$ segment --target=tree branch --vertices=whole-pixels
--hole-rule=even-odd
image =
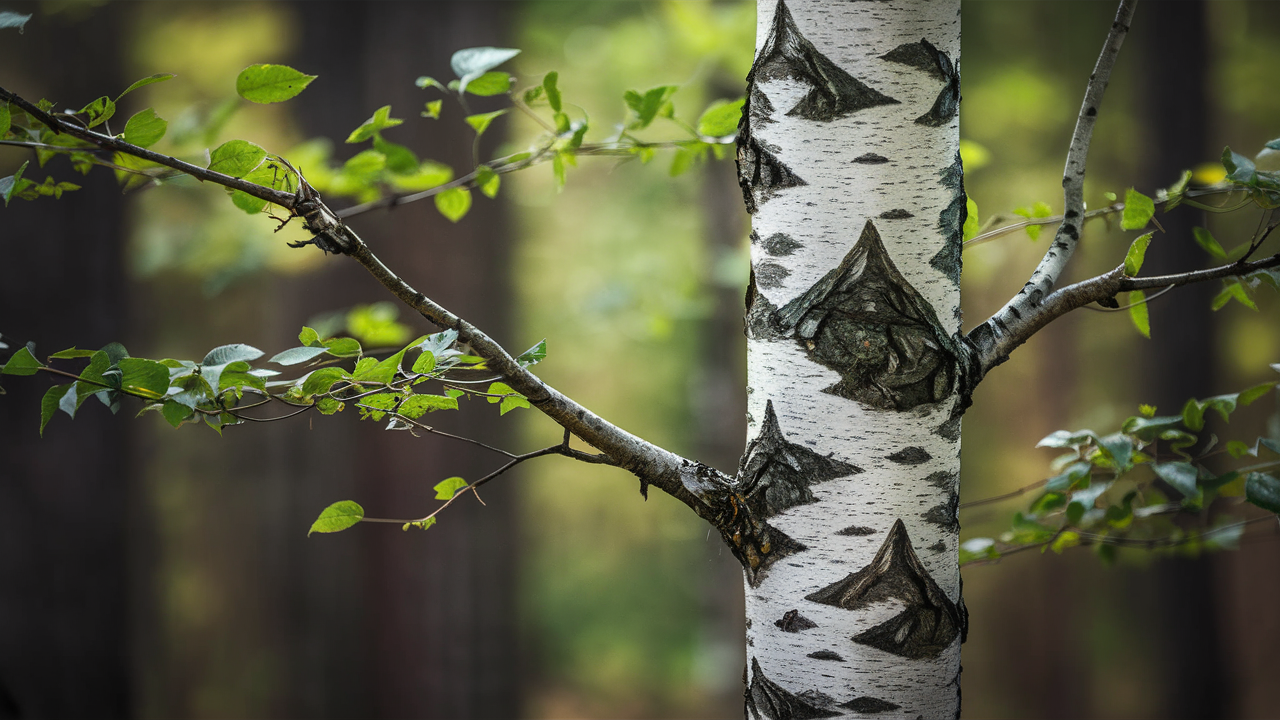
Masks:
[[[367,269],[383,287],[436,326],[457,331],[458,339],[486,360],[486,365],[503,377],[505,383],[558,424],[601,452],[603,459],[580,453],[593,462],[606,462],[635,474],[640,480],[642,494],[652,484],[690,507],[700,516],[716,524],[723,509],[724,497],[734,481],[728,476],[705,465],[684,458],[644,440],[608,422],[556,390],[519,364],[504,348],[479,329],[428,298],[391,271],[350,228],[346,226],[299,174],[299,192],[295,194],[275,190],[187,163],[84,128],[47,113],[26,100],[0,87],[0,99],[19,107],[52,130],[85,140],[100,147],[132,155],[276,204],[304,217],[308,230],[316,234],[316,241],[324,250],[348,255]]]
[[[1024,326],[1040,314],[1035,311],[1049,295],[1077,246],[1084,217],[1083,185],[1088,151],[1099,108],[1119,51],[1128,32],[1137,0],[1121,0],[1117,13],[1087,86],[1068,152],[1063,178],[1064,198],[1064,221],[1058,228],[1052,245],[1025,285],[1000,311],[969,333],[969,339],[977,350],[980,361],[978,377],[982,377],[991,368],[1007,359],[1007,353],[997,348],[1011,348],[1005,338],[1011,335],[1027,336]]]

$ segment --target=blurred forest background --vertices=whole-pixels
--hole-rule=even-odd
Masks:
[[[304,530],[328,502],[353,498],[375,515],[406,516],[431,505],[431,485],[449,474],[475,478],[495,463],[456,444],[389,432],[344,415],[214,432],[110,415],[97,405],[36,435],[41,382],[9,380],[0,407],[0,576],[0,717],[737,717],[741,712],[741,578],[734,562],[696,517],[658,492],[644,503],[625,474],[552,457],[490,486],[484,507],[464,502],[424,534],[375,525],[308,539]],[[216,139],[188,132],[186,153],[236,136],[281,152],[313,137],[331,137],[336,161],[357,152],[339,141],[383,104],[408,121],[387,136],[463,173],[470,166],[471,132],[448,100],[441,121],[417,118],[429,95],[412,84],[419,75],[447,76],[452,51],[481,44],[523,48],[509,68],[524,86],[557,69],[566,100],[589,113],[598,139],[624,118],[623,91],[678,83],[677,114],[693,121],[711,99],[737,97],[753,53],[754,4],[738,2],[293,2],[148,3],[0,2],[0,9],[36,14],[22,35],[7,30],[0,44],[0,85],[75,108],[149,73],[175,72],[179,78],[132,94],[123,116],[150,105],[171,122],[170,139],[210,114],[232,111],[234,74],[252,62],[285,62],[320,78],[290,104],[236,108]],[[609,419],[650,440],[731,471],[745,438],[741,319],[748,225],[730,161],[701,166],[673,179],[662,154],[648,165],[583,158],[558,197],[549,166],[506,177],[497,200],[478,197],[471,216],[452,226],[426,202],[359,218],[356,229],[406,279],[517,351],[547,338],[543,377]],[[1250,529],[1239,552],[1193,558],[1124,553],[1108,568],[1084,548],[1057,555],[1025,554],[963,573],[973,625],[965,651],[964,700],[967,717],[1219,718],[1269,716],[1280,703],[1280,579],[1277,529]],[[178,182],[120,197],[111,173],[96,171],[61,201],[16,202],[0,214],[0,331],[48,351],[120,340],[141,356],[200,357],[213,345],[245,341],[270,353],[289,347],[301,324],[383,296],[352,262],[286,247],[269,220],[240,213],[218,191]],[[964,502],[1003,493],[1045,477],[1052,454],[1033,445],[1056,428],[1109,430],[1147,401],[1170,413],[1188,397],[1230,392],[1269,379],[1280,356],[1280,298],[1263,292],[1256,314],[1235,303],[1212,314],[1207,286],[1153,302],[1151,341],[1139,337],[1124,314],[1075,313],[1045,330],[982,384],[964,424]],[[1091,154],[1086,199],[1095,207],[1132,184],[1147,194],[1219,155],[1224,144],[1250,156],[1280,132],[1280,3],[1143,2],[1106,98]],[[964,6],[962,136],[971,143],[965,183],[983,218],[1041,201],[1061,211],[1060,169],[1080,97],[1115,7],[1110,3],[965,1]],[[983,319],[1017,289],[1045,247],[1021,233],[965,252],[966,326]],[[1222,240],[1247,234],[1257,217],[1212,217],[1185,207],[1167,218],[1147,261],[1151,273],[1202,265],[1189,228],[1205,224]],[[439,426],[519,450],[557,439],[554,426],[526,410],[498,420],[495,408],[471,403]],[[1115,266],[1125,244],[1099,223],[1089,225],[1073,273],[1079,278]],[[535,128],[507,115],[485,137],[484,154],[523,149]],[[966,536],[996,533],[1021,501],[962,513]],[[1277,428],[1273,401],[1238,412],[1234,424]],[[0,175],[10,174],[28,155],[0,147]],[[62,159],[49,172],[71,175]]]

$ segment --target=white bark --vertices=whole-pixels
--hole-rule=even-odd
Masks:
[[[816,52],[875,92],[843,88],[857,96],[815,107],[814,78],[793,67],[796,54],[779,53],[775,16],[783,5],[763,0],[758,11],[757,56],[744,141],[754,140],[772,159],[740,150],[740,167],[754,207],[752,259],[755,300],[748,314],[748,370],[751,452],[804,477],[810,496],[778,501],[763,510],[768,524],[804,547],[747,574],[748,715],[779,718],[871,715],[897,705],[892,716],[940,718],[958,716],[961,606],[955,510],[960,450],[957,411],[964,391],[964,352],[947,344],[959,330],[958,230],[958,117],[941,95],[958,81],[960,38],[959,2],[786,0],[795,27]],[[901,545],[885,546],[899,519],[919,563]],[[884,331],[886,314],[915,321],[914,329]],[[876,235],[897,275],[877,265]],[[762,437],[779,431],[786,444],[769,449]],[[751,492],[751,455],[739,479]],[[868,567],[883,548],[883,575]],[[905,612],[899,623],[853,640]],[[829,345],[852,342],[859,357]],[[839,465],[813,469],[826,456]],[[899,290],[876,290],[876,280]]]

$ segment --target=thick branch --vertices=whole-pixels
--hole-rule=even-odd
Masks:
[[[1020,318],[1016,328],[992,340],[979,357],[983,375],[1048,323],[1071,311],[1095,302],[1109,300],[1122,292],[1155,288],[1170,288],[1211,280],[1242,276],[1258,271],[1280,266],[1280,253],[1254,262],[1238,262],[1203,270],[1169,275],[1145,277],[1127,277],[1123,265],[1107,273],[1063,288],[1054,292]]]
[[[1038,306],[1045,302],[1077,246],[1084,217],[1083,186],[1087,156],[1098,111],[1113,67],[1124,39],[1127,35],[1137,0],[1121,0],[1116,16],[1087,87],[1070,145],[1063,177],[1064,197],[1064,221],[1058,228],[1052,245],[1023,288],[998,312],[968,335],[982,359],[980,375],[1007,358],[1007,353],[998,353],[993,348],[1009,344],[1003,341],[1004,336],[1026,334],[1024,325],[1040,314],[1035,312]]]

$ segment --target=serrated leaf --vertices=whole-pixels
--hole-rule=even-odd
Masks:
[[[344,530],[360,522],[364,517],[364,509],[358,504],[352,501],[340,501],[329,506],[322,511],[308,532],[308,536],[315,532],[330,533]]]
[[[459,93],[465,91],[468,85],[482,76],[486,73],[518,55],[521,51],[517,49],[490,47],[478,47],[460,50],[454,53],[451,59],[451,67],[459,80]]]
[[[1228,256],[1226,252],[1209,230],[1198,226],[1193,228],[1193,237],[1199,246],[1216,259],[1222,260]]]
[[[24,346],[14,353],[0,370],[0,374],[22,376],[34,375],[42,365],[31,352],[28,347]]]
[[[1238,279],[1224,280],[1224,288],[1211,300],[1211,308],[1216,311],[1225,306],[1230,300],[1234,299],[1253,310],[1257,311],[1258,309],[1254,301],[1250,298],[1246,289]]]
[[[13,28],[17,28],[20,34],[24,32],[24,26],[31,18],[32,14],[22,14],[6,11],[0,12],[0,29]]]
[[[224,365],[235,362],[248,362],[260,358],[264,353],[260,350],[246,344],[228,344],[210,350],[200,364],[206,366]]]
[[[649,89],[642,94],[634,90],[628,91],[624,94],[624,100],[629,109],[636,115],[635,119],[627,126],[632,129],[642,129],[648,126],[656,117],[669,111],[669,99],[678,90],[678,86],[666,85]]]
[[[507,109],[502,109],[496,111],[468,116],[464,119],[473,128],[478,136],[482,135],[487,129],[494,119],[507,113]]]
[[[458,410],[458,404],[457,399],[452,397],[423,394],[414,394],[402,403],[398,413],[412,419],[416,419],[426,413],[441,410]]]
[[[466,86],[465,91],[476,96],[486,97],[508,93],[511,87],[512,77],[505,72],[497,71],[489,71],[469,82]]]
[[[1151,232],[1140,236],[1133,241],[1126,255],[1124,262],[1124,271],[1127,276],[1132,277],[1136,276],[1140,270],[1144,261],[1147,248],[1154,234],[1155,233]]]
[[[327,349],[324,347],[306,346],[308,347],[298,347],[283,351],[270,358],[268,362],[270,362],[286,366],[298,364],[311,360],[325,353]]]
[[[700,117],[696,126],[698,134],[703,136],[720,138],[736,134],[738,125],[741,118],[745,98],[734,101],[719,100],[715,102],[706,109]]]
[[[153,360],[138,358],[123,358],[117,363],[122,374],[121,385],[122,390],[156,399],[164,397],[170,385],[170,377],[169,368]]]
[[[1131,187],[1126,191],[1125,200],[1125,206],[1122,214],[1121,227],[1125,230],[1141,230],[1147,225],[1154,213],[1154,203],[1151,198],[1142,194]]]
[[[145,148],[150,146],[162,139],[167,130],[167,121],[159,117],[151,107],[134,114],[127,122],[124,129],[124,141]]]
[[[243,177],[253,171],[265,160],[267,153],[263,148],[253,143],[242,140],[231,140],[221,145],[210,153],[210,161],[209,170],[219,172],[237,178]]]
[[[1144,337],[1150,339],[1150,330],[1149,307],[1145,300],[1145,293],[1139,289],[1128,293],[1127,302],[1129,306],[1128,310],[1131,321],[1140,334]]]
[[[114,114],[116,110],[115,104],[107,95],[96,99],[79,110],[76,114],[83,114],[88,116],[88,120],[87,127],[92,128],[109,120]]]
[[[468,486],[467,481],[460,477],[450,477],[436,484],[433,488],[436,492],[435,500],[449,500],[453,498],[457,492]]]
[[[74,383],[53,386],[48,389],[41,399],[41,418],[39,432],[41,437],[46,426],[56,412],[61,406],[62,399],[67,396],[68,391],[74,391]]]
[[[142,87],[172,79],[176,75],[169,73],[162,73],[149,76],[136,81],[123,91],[116,99],[117,102],[126,95]]]
[[[350,143],[362,142],[370,139],[377,133],[384,129],[401,125],[404,120],[390,117],[391,105],[379,107],[368,120],[351,132],[345,142]]]
[[[1280,514],[1280,480],[1271,474],[1254,472],[1248,475],[1245,485],[1245,497],[1247,501],[1259,507],[1274,513]]]
[[[500,176],[487,166],[481,165],[477,170],[475,182],[478,189],[486,196],[490,198],[495,198],[498,192],[500,184]]]
[[[515,358],[521,366],[530,366],[538,363],[545,359],[547,351],[545,338]]]
[[[562,106],[561,94],[557,86],[558,80],[558,72],[552,71],[545,75],[543,81],[541,88],[545,91],[549,105],[554,112],[562,112]]]
[[[258,64],[247,67],[239,73],[236,82],[236,91],[241,97],[254,103],[263,104],[286,101],[297,95],[311,83],[317,76],[305,74],[288,66],[271,64]]]
[[[434,197],[435,206],[441,214],[452,222],[457,222],[463,218],[471,208],[472,200],[470,191],[465,188],[451,188],[441,192]]]

